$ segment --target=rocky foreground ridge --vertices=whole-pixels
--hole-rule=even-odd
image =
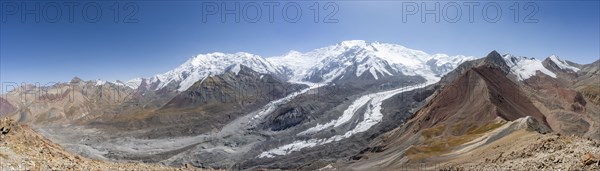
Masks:
[[[158,164],[150,164],[133,161],[127,162],[122,161],[115,162],[89,159],[76,154],[70,153],[58,145],[53,143],[42,136],[26,125],[21,125],[8,118],[5,118],[0,121],[0,170],[91,170],[112,170],[167,171],[188,171],[201,170],[198,168],[190,167],[186,165],[181,167],[171,167]],[[213,170],[211,169],[201,169],[204,170]]]

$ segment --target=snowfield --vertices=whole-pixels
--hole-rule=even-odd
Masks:
[[[570,70],[574,72],[576,72],[580,70],[579,68],[569,65],[568,63],[562,60],[557,56],[556,55],[552,55],[548,58],[553,62],[561,69],[564,70]]]
[[[272,57],[263,57],[253,54],[242,52],[231,54],[217,52],[197,55],[171,71],[148,78],[137,78],[127,81],[127,86],[131,88],[136,89],[145,82],[147,86],[155,86],[152,90],[160,90],[173,83],[179,92],[185,91],[196,82],[210,76],[222,74],[230,67],[235,71],[240,65],[244,65],[262,74],[271,74],[290,81],[305,82],[314,76],[321,76],[323,80],[314,83],[328,83],[344,75],[349,67],[357,66],[354,74],[358,77],[366,73],[378,79],[382,76],[389,76],[399,73],[406,75],[415,75],[419,72],[427,72],[431,71],[439,75],[443,75],[462,62],[476,58],[459,55],[453,56],[442,54],[430,55],[422,51],[410,49],[400,45],[376,42],[368,43],[362,40],[350,40],[304,53],[296,51],[291,51],[284,55]]]
[[[520,57],[515,56],[508,54],[504,56],[504,58],[512,73],[517,76],[518,81],[522,81],[527,79],[533,76],[539,71],[545,74],[554,78],[556,78],[556,74],[544,67],[541,61],[534,58]]]

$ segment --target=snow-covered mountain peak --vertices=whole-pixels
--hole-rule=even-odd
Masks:
[[[266,73],[276,75],[280,75],[280,70],[274,66],[264,58],[260,57],[260,56],[244,52],[240,52],[232,54],[217,52],[215,53],[201,54],[189,59],[185,63],[174,69],[163,74],[160,74],[150,78],[147,85],[151,87],[155,90],[158,90],[166,87],[170,84],[177,84],[176,87],[178,91],[185,91],[196,82],[208,76],[216,75],[224,73],[226,69],[233,65],[245,65],[260,73]],[[142,79],[135,79],[128,82],[130,82],[141,86]]]
[[[236,75],[238,75],[241,70],[241,66],[242,68],[241,64],[233,64],[233,65],[229,67],[228,71],[235,74]]]
[[[519,82],[520,81],[525,80],[533,76],[539,71],[545,74],[554,78],[556,78],[556,74],[544,67],[541,61],[535,58],[531,58],[522,56],[516,56],[511,54],[507,54],[503,56],[503,57],[512,74],[516,75]]]
[[[196,67],[209,63],[213,63],[222,61],[236,63],[251,63],[254,61],[260,61],[265,62],[264,58],[260,57],[260,56],[244,52],[238,52],[234,54],[228,54],[217,52],[213,53],[203,54],[200,54],[188,60],[184,65],[188,64],[193,66]]]
[[[125,81],[125,85],[133,89],[137,89],[142,83],[145,79],[141,78],[135,78],[130,80],[126,82]]]
[[[101,86],[107,83],[106,81],[99,79],[97,79],[96,82],[95,86],[96,85],[97,86]]]
[[[372,43],[371,45],[374,49],[375,55],[391,63],[396,64],[401,64],[408,67],[416,68],[420,68],[424,67],[424,63],[432,57],[430,55],[422,51],[410,49],[400,45],[384,43],[381,43]]]
[[[284,55],[265,58],[250,53],[242,52],[231,54],[218,52],[196,55],[178,67],[165,73],[146,79],[139,78],[128,81],[127,85],[133,88],[140,85],[144,85],[146,90],[159,90],[166,87],[175,88],[179,91],[184,91],[196,82],[208,76],[222,74],[228,67],[243,65],[259,73],[270,74],[292,81],[330,82],[350,71],[357,72],[352,74],[358,77],[365,73],[371,73],[374,79],[378,79],[382,76],[392,76],[396,74],[415,75],[441,76],[452,70],[461,63],[476,58],[463,56],[451,56],[444,54],[438,54],[430,55],[422,51],[410,49],[400,45],[378,42],[369,42],[362,40],[350,40],[306,52],[290,51]]]
[[[552,55],[548,57],[553,63],[561,69],[564,70],[570,70],[574,72],[576,72],[580,70],[579,68],[569,65],[566,61],[562,60],[556,55]]]
[[[285,56],[297,56],[302,55],[302,53],[298,51],[294,50],[290,50],[289,52],[284,55]]]
[[[348,40],[326,47],[317,49],[304,53],[299,53],[291,52],[283,56],[268,58],[269,61],[282,68],[288,68],[293,71],[291,80],[302,81],[310,81],[325,82],[330,81],[344,74],[348,67],[355,67],[356,72],[355,75],[359,76],[368,71],[372,74],[375,79],[380,78],[376,75],[393,75],[400,72],[406,75],[418,75],[427,74],[440,76],[450,71],[464,61],[475,59],[474,57],[458,56],[451,56],[443,54],[430,55],[422,51],[410,49],[400,45],[380,42],[367,42],[363,40]],[[313,79],[315,76],[321,78]]]
[[[128,84],[123,82],[119,80],[112,81],[108,81],[100,79],[97,79],[89,82],[95,83],[94,84],[95,86],[99,86],[112,85],[124,87],[135,88],[133,84]]]
[[[348,48],[356,47],[360,47],[363,48],[368,46],[367,42],[364,40],[346,40],[348,41],[343,41],[338,44],[340,46]]]
[[[540,61],[534,58],[523,56],[518,56],[508,53],[504,55],[503,56],[503,57],[509,67],[512,66],[517,65],[520,61],[529,60],[533,60]]]

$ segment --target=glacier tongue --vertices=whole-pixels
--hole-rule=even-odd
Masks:
[[[321,139],[317,138],[306,140],[295,141],[289,144],[285,145],[263,152],[256,157],[261,158],[272,158],[276,156],[286,155],[292,152],[301,150],[305,148],[315,147],[315,146],[329,143],[342,140],[350,137],[355,134],[366,131],[376,124],[382,121],[383,115],[381,112],[383,101],[403,92],[414,90],[420,88],[433,84],[439,81],[439,77],[426,76],[427,82],[423,84],[413,86],[403,87],[397,89],[365,95],[354,101],[350,108],[344,111],[343,115],[339,118],[323,125],[318,125],[299,134],[308,134],[313,133],[332,127],[336,127],[348,122],[352,117],[352,116],[357,114],[358,108],[367,105],[369,106],[363,115],[363,118],[353,129],[349,130],[343,134]]]
[[[303,94],[310,91],[328,85],[326,84],[317,84],[310,83],[306,84],[310,87],[303,89],[302,90],[291,93],[285,97],[277,100],[273,101],[270,102],[253,115],[252,120],[255,120],[260,119],[266,115],[271,113],[277,109],[280,105],[287,103],[292,100],[299,95]]]

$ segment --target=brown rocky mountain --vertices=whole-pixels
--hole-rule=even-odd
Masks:
[[[68,83],[60,83],[49,86],[26,86],[18,87],[2,96],[17,108],[18,112],[12,113],[12,117],[23,123],[48,124],[53,124],[75,122],[82,120],[91,120],[103,115],[114,115],[128,100],[132,98],[133,90],[129,88],[111,83],[100,84],[102,81],[84,81],[79,78],[75,77]]]
[[[521,157],[518,150],[513,151],[508,158],[501,155],[522,147],[535,146],[536,141],[520,137],[547,137],[543,133],[554,132],[560,135],[572,135],[600,140],[598,121],[598,105],[586,102],[595,100],[593,95],[584,95],[574,87],[581,81],[589,81],[589,74],[560,70],[567,74],[558,73],[556,78],[538,72],[534,77],[517,82],[501,60],[501,56],[494,51],[485,58],[464,63],[439,82],[444,85],[406,123],[379,137],[366,148],[351,158],[350,162],[343,161],[331,166],[356,170],[369,170],[374,168],[392,170],[405,168],[412,169],[422,169],[427,165],[429,169],[492,168],[487,163],[500,154],[500,162],[508,160],[517,161],[528,160],[532,154]],[[564,168],[569,169],[582,168],[579,162],[570,159],[568,164],[553,164],[549,165],[545,162],[536,162],[529,165],[516,165],[521,168]],[[590,147],[584,142],[586,150],[577,151],[576,156],[582,156],[587,152],[598,153],[596,144]],[[504,153],[490,148],[500,148],[511,149]],[[472,155],[483,155],[485,162],[480,159]],[[514,148],[506,142],[518,144]],[[515,126],[516,122],[526,126]],[[583,83],[589,87],[599,87],[587,84]],[[542,153],[537,150],[531,153]],[[498,162],[497,158],[491,162]],[[583,164],[583,168],[589,168]],[[444,84],[445,79],[449,82]]]
[[[11,115],[14,111],[15,112],[17,108],[11,104],[6,100],[2,98],[0,98],[0,117]]]

